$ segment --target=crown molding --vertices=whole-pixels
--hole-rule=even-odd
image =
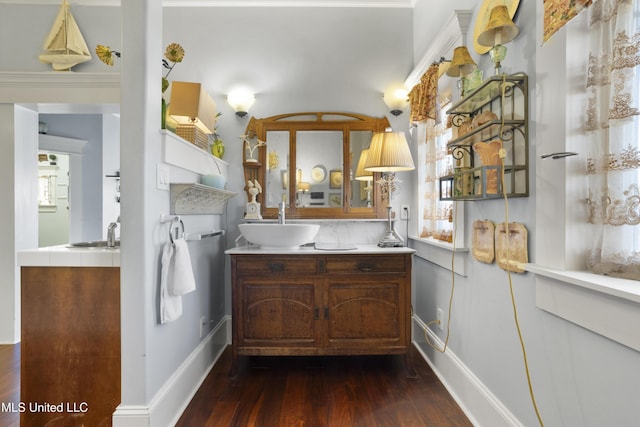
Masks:
[[[120,73],[91,73],[57,72],[51,71],[49,72],[0,72],[0,103],[57,103],[120,104]]]
[[[444,58],[450,61],[454,48],[463,43],[469,26],[472,10],[455,10],[451,17],[430,45],[428,49],[409,75],[407,77],[404,84],[406,88],[410,89],[418,83],[431,64]]]

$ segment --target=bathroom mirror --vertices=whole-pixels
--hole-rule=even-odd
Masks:
[[[245,182],[258,179],[264,189],[260,198],[262,218],[277,218],[278,203],[285,202],[287,218],[384,218],[386,214],[378,191],[373,184],[378,177],[376,173],[367,180],[356,180],[358,161],[363,150],[369,146],[373,133],[383,131],[390,125],[386,117],[378,118],[357,114],[325,112],[285,114],[262,119],[251,118],[245,133],[253,148],[250,150],[246,142],[243,151]],[[258,145],[258,141],[264,141],[264,145]]]

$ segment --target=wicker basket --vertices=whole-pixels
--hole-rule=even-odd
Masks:
[[[192,143],[203,150],[207,151],[209,147],[208,140],[208,134],[204,133],[193,124],[179,124],[176,128],[176,134],[186,140]]]

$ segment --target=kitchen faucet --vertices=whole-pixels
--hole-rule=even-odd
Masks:
[[[107,247],[112,248],[116,246],[115,230],[120,222],[120,217],[119,215],[116,221],[109,224],[107,232]]]
[[[279,206],[278,219],[278,224],[285,224],[286,221],[285,216],[285,203],[283,202],[279,202],[278,208]]]

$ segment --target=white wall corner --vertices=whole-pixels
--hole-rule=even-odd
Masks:
[[[175,425],[178,420],[230,341],[230,332],[231,316],[225,316],[165,383],[147,406],[131,405],[120,405],[113,414],[112,421],[113,427],[162,427]]]
[[[434,61],[438,61],[440,58],[451,59],[446,57],[452,55],[455,47],[463,43],[471,19],[472,13],[470,10],[456,10],[430,45],[429,49],[425,53],[405,80],[405,88],[411,88],[419,82],[421,77],[427,70]]]

